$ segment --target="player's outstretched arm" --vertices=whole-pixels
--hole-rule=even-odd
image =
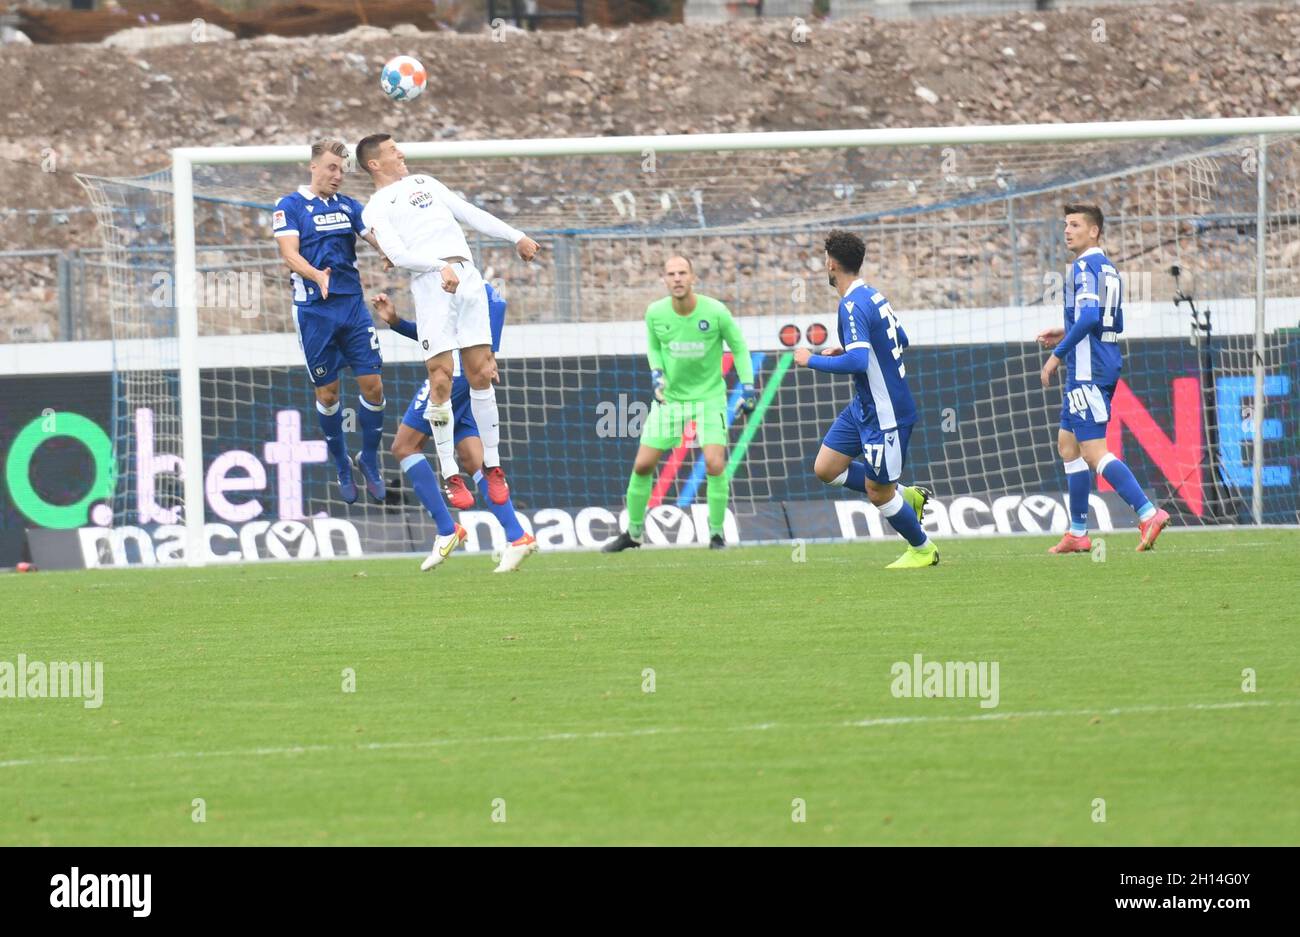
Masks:
[[[435,181],[435,185],[444,202],[457,220],[486,235],[509,241],[515,245],[521,258],[529,263],[540,249],[540,245],[524,233],[486,211],[462,199],[441,183]]]

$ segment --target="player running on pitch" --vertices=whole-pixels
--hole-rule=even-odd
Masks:
[[[1041,347],[1055,346],[1039,374],[1044,387],[1049,387],[1053,376],[1064,360],[1066,368],[1058,444],[1067,477],[1070,520],[1070,530],[1048,552],[1062,554],[1091,551],[1091,541],[1087,534],[1088,500],[1091,484],[1090,469],[1106,479],[1139,516],[1139,551],[1149,550],[1171,518],[1165,510],[1156,508],[1141,488],[1128,466],[1107,450],[1106,435],[1111,400],[1122,368],[1122,353],[1118,341],[1123,329],[1122,284],[1118,272],[1099,246],[1105,219],[1099,206],[1089,204],[1065,204],[1065,244],[1075,258],[1065,285],[1064,326],[1045,330],[1036,337]]]
[[[922,528],[920,520],[931,492],[918,486],[898,490],[916,410],[905,376],[902,354],[908,342],[887,300],[859,277],[866,251],[863,240],[850,232],[832,231],[825,240],[828,280],[842,298],[838,308],[838,334],[842,347],[816,356],[806,347],[795,350],[794,363],[822,371],[852,375],[855,395],[828,430],[814,463],[814,472],[824,483],[862,492],[909,545],[905,553],[886,568],[919,568],[939,564],[939,553]]]
[[[362,221],[362,204],[340,192],[348,149],[339,141],[318,141],[311,146],[311,183],[276,201],[272,230],[282,259],[289,268],[293,292],[293,320],[315,392],[319,424],[336,467],[342,500],[351,505],[359,497],[342,427],[339,372],[344,365],[350,366],[361,390],[357,420],[362,432],[362,448],[356,460],[371,499],[383,503],[385,490],[378,459],[384,416],[384,396],[381,375],[382,362],[374,323],[366,306],[356,263],[356,239],[359,235],[379,249],[375,236]]]
[[[602,548],[605,553],[640,547],[644,536],[644,521],[655,468],[664,451],[677,446],[688,423],[694,421],[706,464],[710,549],[725,548],[724,527],[730,483],[726,475],[727,393],[721,366],[723,341],[731,349],[738,378],[743,388],[739,409],[751,414],[757,402],[751,358],[745,340],[726,306],[717,300],[694,292],[695,277],[691,260],[679,255],[667,259],[662,275],[671,295],[651,304],[645,313],[649,362],[655,399],[643,424],[641,438],[627,490],[628,529]]]
[[[489,509],[501,524],[509,541],[495,572],[512,572],[537,548],[535,539],[522,529],[510,498],[498,506],[488,496],[486,480],[481,470],[483,451],[479,431],[469,406],[470,387],[457,362],[451,392],[456,450],[465,471],[470,473],[478,484]],[[437,486],[437,479],[423,453],[424,444],[433,430],[425,417],[429,384],[426,380],[409,405],[398,427],[391,450],[442,535],[451,534],[457,526],[449,513]],[[414,341],[418,341],[416,324],[400,317],[387,294],[379,293],[373,300],[376,311],[392,330]],[[488,300],[494,353],[498,350],[506,312],[506,302],[489,283],[484,285]],[[435,548],[422,563],[421,570],[429,570],[442,563],[452,551],[442,552]],[[462,511],[473,507],[473,497],[452,501],[452,507]],[[463,527],[459,539],[464,540]]]
[[[499,413],[491,377],[494,364],[488,306],[481,276],[471,259],[469,247],[460,223],[468,224],[485,234],[512,242],[523,261],[532,261],[540,246],[522,232],[460,198],[433,177],[423,174],[410,175],[402,152],[388,134],[374,134],[359,141],[356,154],[358,164],[370,174],[376,190],[367,203],[363,216],[391,263],[410,272],[419,341],[425,354],[429,383],[429,399],[426,414],[431,425],[441,471],[454,498],[464,486],[454,457],[454,421],[451,401],[452,351],[459,349],[461,365],[470,387],[469,404],[481,436],[489,500],[499,506],[509,499],[509,489],[499,460]],[[437,537],[434,549],[449,551],[459,544],[463,531]]]

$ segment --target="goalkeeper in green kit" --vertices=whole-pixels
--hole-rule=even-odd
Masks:
[[[726,474],[727,392],[721,366],[723,341],[732,353],[743,396],[738,409],[751,414],[757,403],[752,364],[748,348],[728,308],[717,300],[694,292],[695,277],[690,259],[673,255],[664,264],[663,278],[671,295],[651,304],[646,312],[648,352],[655,399],[643,425],[640,443],[626,493],[629,529],[603,547],[603,552],[616,552],[641,546],[654,470],[663,453],[679,445],[688,424],[694,420],[696,436],[705,457],[710,548],[720,549],[725,546],[723,531],[729,494],[729,481]]]

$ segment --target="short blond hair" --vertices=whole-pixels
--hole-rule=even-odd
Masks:
[[[327,152],[337,156],[346,161],[349,155],[346,145],[343,142],[335,140],[320,140],[313,143],[311,149],[311,159],[315,161]]]

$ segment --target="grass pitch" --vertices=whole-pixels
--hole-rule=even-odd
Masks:
[[[92,711],[73,699],[0,699],[0,844],[1297,844],[1300,834],[1300,532],[1167,533],[1153,554],[1133,554],[1136,534],[1108,534],[1106,562],[1046,555],[1047,538],[946,541],[937,569],[886,573],[901,544],[807,545],[804,563],[787,547],[537,555],[515,576],[492,576],[490,558],[458,555],[438,572],[420,575],[415,559],[5,576],[0,581],[0,660],[103,661],[104,705]],[[987,710],[974,698],[895,698],[891,665],[923,659],[999,663],[999,705]],[[1242,692],[1244,668],[1255,671],[1256,692]],[[344,669],[355,671],[355,692],[344,692]]]

